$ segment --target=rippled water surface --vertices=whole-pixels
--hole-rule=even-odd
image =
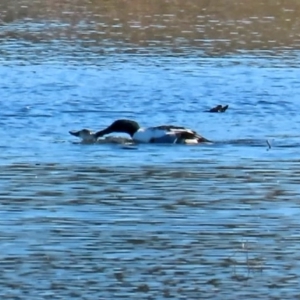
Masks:
[[[0,294],[3,299],[231,299],[295,299],[299,297],[299,242],[300,184],[299,132],[300,88],[299,55],[300,33],[299,24],[300,3],[296,1],[201,1],[117,1],[7,1],[0,2],[0,112],[1,116],[0,165],[0,224],[1,256]],[[177,145],[140,145],[129,147],[119,143],[81,144],[67,131],[85,128],[99,130],[119,118],[132,118],[145,127],[171,123],[190,127],[214,142],[208,145],[189,146]],[[229,104],[226,113],[210,114],[204,111],[218,104]]]

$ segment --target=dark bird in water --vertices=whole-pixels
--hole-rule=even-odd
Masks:
[[[214,113],[218,113],[222,112],[221,113],[225,112],[228,108],[230,106],[226,105],[225,106],[219,105],[217,105],[216,107],[209,109],[211,110],[205,111],[207,112]]]

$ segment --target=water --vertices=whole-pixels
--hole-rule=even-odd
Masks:
[[[73,3],[66,1],[25,1],[2,1],[0,5],[1,30],[0,101],[1,122],[0,159],[0,222],[1,256],[0,295],[5,299],[162,299],[268,298],[277,299],[298,297],[299,261],[299,136],[299,34],[296,27],[300,7],[296,2],[272,5],[265,1],[253,3],[215,1],[214,5],[194,0],[179,4],[175,1],[136,2],[131,5],[125,1],[103,1]],[[208,145],[192,146],[174,145],[140,145],[129,148],[117,143],[82,145],[67,131],[84,128],[101,129],[117,118],[132,118],[144,126],[172,123],[190,127],[215,143]],[[218,104],[230,105],[224,114],[208,114],[203,111]]]

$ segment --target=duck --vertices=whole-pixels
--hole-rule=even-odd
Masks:
[[[205,112],[216,113],[222,113],[226,111],[228,109],[229,105],[223,105],[225,106],[220,105],[216,105],[218,106],[212,108]]]
[[[81,138],[83,143],[93,143],[97,142],[98,138],[102,137],[115,132],[120,133],[124,133],[128,134],[131,138],[133,142],[138,143],[157,143],[180,144],[191,144],[210,143],[211,141],[205,138],[199,134],[195,131],[184,127],[172,125],[160,125],[160,126],[144,128],[140,126],[138,122],[132,120],[126,119],[120,119],[115,121],[105,129],[95,132],[95,133],[88,129],[84,129],[77,131],[68,131],[72,135]]]

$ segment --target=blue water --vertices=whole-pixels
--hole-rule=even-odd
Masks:
[[[47,3],[42,10],[35,9],[23,0],[18,12],[11,2],[0,4],[3,21],[1,34],[0,83],[0,232],[1,252],[0,297],[4,299],[216,299],[267,299],[296,299],[299,295],[299,195],[299,114],[300,108],[299,53],[296,47],[288,46],[265,47],[264,29],[277,18],[237,19],[240,31],[243,23],[250,36],[262,37],[262,49],[253,49],[253,43],[242,35],[226,36],[236,24],[215,20],[213,26],[224,28],[224,38],[218,38],[210,31],[213,8],[207,7],[207,16],[201,11],[188,24],[179,18],[182,29],[168,32],[160,41],[161,28],[178,28],[171,13],[154,14],[152,20],[159,26],[154,30],[131,19],[119,20],[116,1],[94,4],[83,1],[76,6],[65,1]],[[127,147],[120,143],[82,144],[67,132],[84,128],[100,130],[118,118],[130,118],[145,126],[172,124],[190,127],[214,143],[204,145],[139,145]],[[226,113],[212,114],[204,111],[219,104],[230,106]],[[136,30],[145,31],[145,39],[134,43]],[[196,33],[191,40],[182,37],[193,25]],[[129,7],[120,4],[120,15]],[[233,49],[227,45],[244,40]],[[278,44],[283,46],[282,35],[278,34]],[[216,45],[224,45],[224,51],[218,52]],[[262,35],[258,36],[249,30],[260,30]],[[188,14],[190,7],[182,4]],[[42,4],[34,1],[37,8]],[[280,28],[281,23],[271,28]]]
[[[298,216],[300,208],[297,200],[299,196],[299,104],[297,99],[300,89],[298,69],[277,59],[272,67],[267,58],[252,57],[218,58],[121,56],[111,60],[99,59],[99,64],[92,65],[81,60],[76,65],[62,60],[55,63],[11,62],[1,65],[1,119],[0,162],[1,166],[2,208],[0,227],[2,234],[2,258],[8,260],[4,265],[2,295],[40,299],[56,295],[56,299],[83,299],[83,292],[91,286],[97,298],[110,299],[128,297],[133,300],[147,294],[159,298],[169,295],[195,297],[203,293],[208,297],[214,297],[217,290],[220,294],[253,297],[258,295],[296,295],[294,277],[298,275]],[[208,145],[191,146],[177,145],[141,145],[128,149],[119,144],[82,145],[67,131],[84,128],[99,130],[119,118],[131,118],[146,126],[171,123],[190,127],[215,143]],[[229,105],[229,109],[223,114],[210,114],[203,111],[220,103]],[[269,291],[269,286],[282,287],[286,281],[287,292]],[[11,286],[19,287],[15,292],[10,292]]]
[[[298,113],[300,106],[297,100],[300,87],[298,69],[275,60],[276,67],[268,66],[268,59],[238,57],[232,58],[203,59],[190,57],[181,58],[121,56],[113,62],[102,59],[98,65],[85,64],[83,60],[77,65],[62,63],[17,64],[9,63],[0,67],[1,84],[0,88],[3,101],[0,104],[2,131],[0,163],[20,161],[57,162],[58,156],[60,162],[70,163],[95,159],[95,155],[107,163],[113,155],[113,164],[133,158],[129,163],[142,163],[149,160],[154,163],[166,163],[183,158],[197,158],[205,156],[217,156],[221,158],[269,158],[274,156],[297,158],[297,150],[292,148],[298,145]],[[167,147],[140,146],[138,151],[121,151],[117,145],[98,145],[86,147],[72,144],[76,139],[68,134],[68,130],[87,128],[99,130],[105,127],[117,118],[128,118],[136,120],[143,126],[152,126],[170,123],[190,127],[217,144],[211,146],[195,147]],[[229,105],[228,111],[223,114],[208,114],[203,111],[220,103]],[[266,152],[267,145],[266,140],[270,140],[272,151]],[[240,61],[237,66],[233,61]]]

